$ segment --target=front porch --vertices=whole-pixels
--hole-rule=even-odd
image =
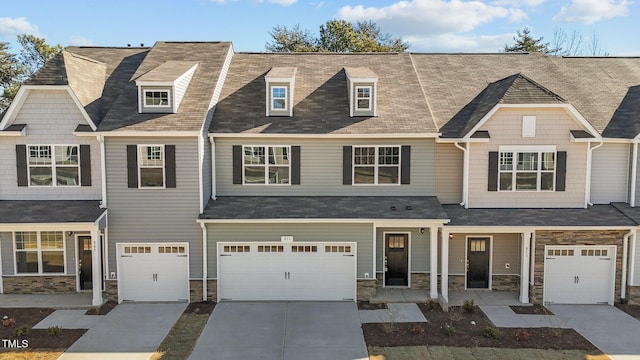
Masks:
[[[449,292],[449,297],[448,306],[462,306],[465,300],[473,300],[475,305],[503,305],[507,306],[518,305],[524,305],[519,301],[519,292],[503,291],[481,290],[467,290],[465,291],[453,291]],[[379,287],[369,301],[371,303],[425,303],[431,299],[430,295],[428,290],[403,288],[385,288]]]

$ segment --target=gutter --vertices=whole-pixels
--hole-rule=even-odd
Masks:
[[[638,142],[634,142],[633,145],[632,160],[631,177],[630,196],[629,203],[631,207],[635,207],[636,189],[637,174],[638,156]]]
[[[594,205],[590,202],[591,188],[591,182],[592,174],[591,176],[592,160],[592,151],[604,145],[603,139],[600,139],[600,143],[594,147],[591,147],[591,143],[588,143],[587,162],[587,167],[586,171],[587,179],[586,177],[585,196],[585,208]]]
[[[102,194],[102,200],[100,204],[100,208],[107,208],[107,199],[106,176],[106,158],[104,136],[98,134],[97,139],[100,145],[100,154],[101,170],[102,190],[101,188]]]
[[[202,238],[203,236],[202,244],[203,248],[202,252],[203,256],[203,282],[202,286],[203,294],[203,301],[208,301],[208,288],[207,284],[208,272],[208,267],[207,260],[208,262],[207,237],[207,233],[206,224],[201,222],[200,224],[202,231]]]
[[[210,135],[209,139],[211,146],[211,198],[212,200],[216,200],[217,196],[216,195],[216,177],[215,175],[216,169],[215,165],[216,165],[215,157],[216,159],[215,147],[215,143],[214,138]]]
[[[459,206],[464,206],[465,209],[468,208],[468,189],[469,167],[469,154],[468,149],[469,143],[465,142],[466,146],[464,147],[460,146],[458,140],[453,144],[464,153],[463,177],[462,201]]]

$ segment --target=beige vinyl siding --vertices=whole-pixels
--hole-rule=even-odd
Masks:
[[[76,275],[77,261],[76,237],[74,233],[70,236],[64,232],[65,250],[66,259],[65,268],[65,273],[68,275]]]
[[[490,237],[492,240],[492,248],[491,261],[492,275],[520,274],[520,260],[521,236],[519,233],[509,234],[493,234],[471,233],[455,233],[454,238],[449,241],[449,275],[466,275],[466,247],[467,237],[471,236],[476,237]],[[510,268],[506,269],[505,264],[510,263]]]
[[[457,233],[453,235],[453,239],[449,239],[449,275],[465,275],[466,273],[465,261],[466,257],[465,251],[466,247],[466,234],[457,234]]]
[[[18,112],[14,124],[27,124],[26,137],[3,137],[0,142],[0,163],[4,165],[0,175],[0,200],[54,200],[58,199],[75,200],[101,200],[101,181],[100,148],[95,137],[78,137],[72,134],[77,126],[88,124],[79,109],[69,94],[66,90],[30,90],[24,103]],[[16,152],[15,148],[17,144],[34,145],[53,145],[58,144],[73,145],[87,144],[91,146],[91,186],[81,187],[50,186],[36,187],[17,187]]]
[[[463,174],[464,162],[464,153],[453,144],[447,143],[440,143],[435,146],[436,151],[435,160],[435,194],[442,204],[456,204],[462,202]]]
[[[15,273],[14,264],[15,260],[14,256],[13,237],[12,232],[0,232],[0,254],[2,257],[1,261],[2,265],[2,275],[14,275]]]
[[[194,74],[196,70],[195,66],[186,73],[181,77],[176,80],[174,88],[175,100],[175,107],[177,113],[177,109],[178,110],[185,93]]]
[[[390,234],[396,233],[400,234],[409,233],[410,239],[410,272],[430,272],[430,243],[429,239],[430,235],[430,228],[425,228],[425,233],[420,235],[419,228],[376,228],[376,272],[383,272],[384,270],[385,233]]]
[[[217,278],[217,242],[240,242],[244,241],[265,242],[270,241],[281,242],[281,236],[293,236],[295,242],[336,242],[340,241],[357,243],[357,278],[364,278],[366,272],[373,276],[373,224],[338,224],[334,223],[314,224],[282,224],[265,223],[261,224],[207,224],[208,250],[208,278]]]
[[[503,108],[496,112],[480,129],[489,131],[491,138],[489,143],[472,143],[470,147],[469,192],[469,208],[549,207],[580,208],[585,206],[587,143],[576,143],[570,141],[570,130],[583,130],[581,126],[562,109],[533,108],[529,109],[507,109]],[[566,191],[541,192],[533,191],[487,191],[488,167],[488,152],[493,151],[499,151],[499,145],[556,145],[556,151],[567,151],[566,174]],[[522,138],[522,119],[523,115],[533,115],[537,117],[536,134],[535,138]]]
[[[216,148],[216,184],[219,196],[342,196],[346,195],[357,196],[386,196],[401,195],[430,196],[434,195],[434,186],[435,144],[434,139],[399,139],[395,140],[379,139],[286,139],[279,140],[265,139],[241,139],[217,138],[215,142]],[[233,185],[232,180],[233,165],[232,160],[232,145],[270,145],[272,144],[291,145],[301,145],[301,185],[280,186],[258,185]],[[343,185],[342,159],[343,155],[343,147],[354,145],[411,145],[411,185]]]
[[[595,204],[608,204],[612,202],[626,202],[628,197],[627,191],[629,186],[628,182],[630,161],[629,153],[630,145],[618,143],[607,143],[593,151],[591,172],[592,176],[591,185],[591,202]]]
[[[189,242],[190,258],[190,278],[202,277],[202,231],[196,220],[199,214],[200,195],[199,191],[197,138],[116,138],[106,137],[107,194],[109,201],[109,269],[116,269],[116,243],[133,242]],[[146,189],[128,188],[127,179],[127,144],[155,144],[176,145],[176,188],[160,189]]]

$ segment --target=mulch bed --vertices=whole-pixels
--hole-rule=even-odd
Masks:
[[[358,310],[376,310],[387,309],[386,303],[371,303],[367,301],[359,301],[357,302]]]
[[[616,307],[631,316],[639,320],[640,320],[640,305],[636,305],[624,304],[616,303],[615,306]]]
[[[11,326],[6,326],[0,325],[0,339],[10,340],[15,344],[24,345],[23,339],[27,341],[28,347],[23,350],[44,349],[65,349],[72,345],[76,340],[84,334],[87,330],[83,329],[62,329],[58,336],[50,336],[47,329],[30,329],[29,334],[22,336],[15,336],[15,330],[21,326],[26,325],[31,328],[53,312],[55,309],[43,308],[0,308],[0,318],[7,316],[15,320],[15,324]],[[0,346],[0,352],[16,351],[16,349],[11,347]]]
[[[596,347],[572,329],[532,328],[524,329],[496,328],[478,307],[474,307],[473,312],[467,313],[460,307],[451,307],[448,312],[444,312],[438,307],[422,304],[417,304],[429,322],[420,323],[361,324],[367,345],[385,347],[426,345],[431,346],[474,347],[524,348],[567,350],[577,350],[598,351]],[[495,334],[495,338],[488,336],[487,330]]]
[[[510,306],[510,307],[516,314],[531,315],[555,315],[550,310],[543,306],[538,304],[534,304],[530,306]]]
[[[105,303],[97,308],[93,308],[86,311],[85,315],[105,315],[109,313],[118,303],[114,301],[108,301]]]

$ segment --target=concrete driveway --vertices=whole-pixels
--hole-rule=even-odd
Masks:
[[[640,358],[640,322],[617,308],[607,305],[550,305],[549,308],[561,322],[565,323],[563,327],[569,327],[573,328],[602,351],[615,360],[628,360]]]
[[[110,312],[101,319],[64,353],[58,360],[103,359],[148,359],[157,348],[188,305],[184,303],[124,303],[118,305]]]
[[[190,359],[263,359],[267,360],[316,359],[369,359],[362,332],[356,303],[350,302],[223,302],[217,304],[197,342]]]

